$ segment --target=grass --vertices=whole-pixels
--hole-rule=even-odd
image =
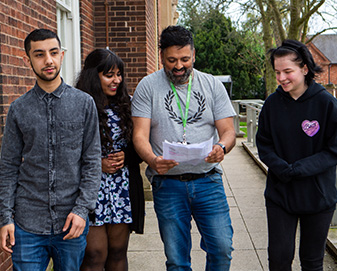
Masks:
[[[247,126],[246,122],[240,122],[240,130],[245,133],[244,137],[247,137]]]

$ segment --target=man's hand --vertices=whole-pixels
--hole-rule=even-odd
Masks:
[[[73,213],[70,213],[67,218],[65,224],[63,228],[63,232],[64,232],[69,229],[69,228],[71,224],[71,226],[69,233],[62,239],[64,240],[78,238],[83,232],[86,225],[86,221],[84,219],[77,215]]]
[[[213,145],[213,149],[212,150],[205,159],[206,162],[209,163],[216,163],[221,162],[224,158],[224,152],[222,148],[218,145]]]
[[[112,174],[117,172],[120,169],[124,167],[124,163],[125,155],[123,151],[120,151],[115,153],[109,154],[107,158],[102,158],[102,170],[103,172]]]
[[[172,168],[178,165],[179,163],[174,160],[163,159],[163,157],[161,156],[157,156],[151,161],[152,162],[148,165],[155,170],[161,175],[166,173]]]
[[[133,135],[133,142],[136,150],[139,155],[151,168],[155,170],[161,175],[167,173],[167,171],[174,167],[178,165],[178,162],[171,160],[167,160],[160,156],[156,156],[153,151],[149,140],[151,125],[151,119],[147,118],[137,117],[132,117],[133,122],[134,126]]]
[[[226,146],[226,153],[229,153],[231,149],[235,146],[236,139],[236,135],[233,121],[233,117],[229,117],[227,118],[226,118],[215,121],[215,125],[217,129],[219,136],[219,140],[218,142]],[[224,158],[224,152],[222,148],[218,145],[213,145],[213,149],[205,159],[206,163],[216,163],[221,162]]]
[[[15,238],[14,234],[15,228],[14,224],[9,224],[4,226],[0,229],[1,247],[5,252],[11,253],[13,252],[11,248],[11,247],[15,245]],[[7,245],[7,237],[9,237],[9,245]]]

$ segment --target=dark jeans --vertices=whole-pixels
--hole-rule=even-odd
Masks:
[[[267,212],[269,239],[268,251],[269,261],[269,270],[274,271],[292,271],[291,267],[294,256],[296,231],[298,220],[300,223],[300,241],[299,254],[301,263],[302,271],[307,271],[312,270],[319,271],[323,271],[323,261],[327,237],[329,228],[333,214],[333,211],[323,212],[315,214],[311,214],[299,215],[287,213],[284,209],[274,205],[273,207],[267,207]]]

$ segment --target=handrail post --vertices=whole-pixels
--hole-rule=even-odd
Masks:
[[[253,122],[252,117],[253,113],[251,107],[247,106],[246,108],[247,122],[247,140],[248,142],[252,142],[253,138]]]
[[[234,100],[236,101],[232,101],[232,104],[234,109],[236,113],[236,117],[235,115],[233,119],[236,135],[239,135],[240,133],[240,101],[238,100]]]
[[[253,147],[256,147],[256,139],[257,123],[257,111],[255,110],[251,110],[252,112],[251,116],[252,118],[252,134],[253,132],[252,137]]]

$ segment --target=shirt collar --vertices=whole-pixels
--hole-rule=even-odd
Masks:
[[[62,81],[58,88],[53,91],[50,95],[52,95],[56,97],[56,98],[60,98],[66,88],[66,85],[62,78]],[[47,95],[49,95],[47,92],[40,88],[36,81],[34,88],[34,90],[38,96],[41,100]]]

